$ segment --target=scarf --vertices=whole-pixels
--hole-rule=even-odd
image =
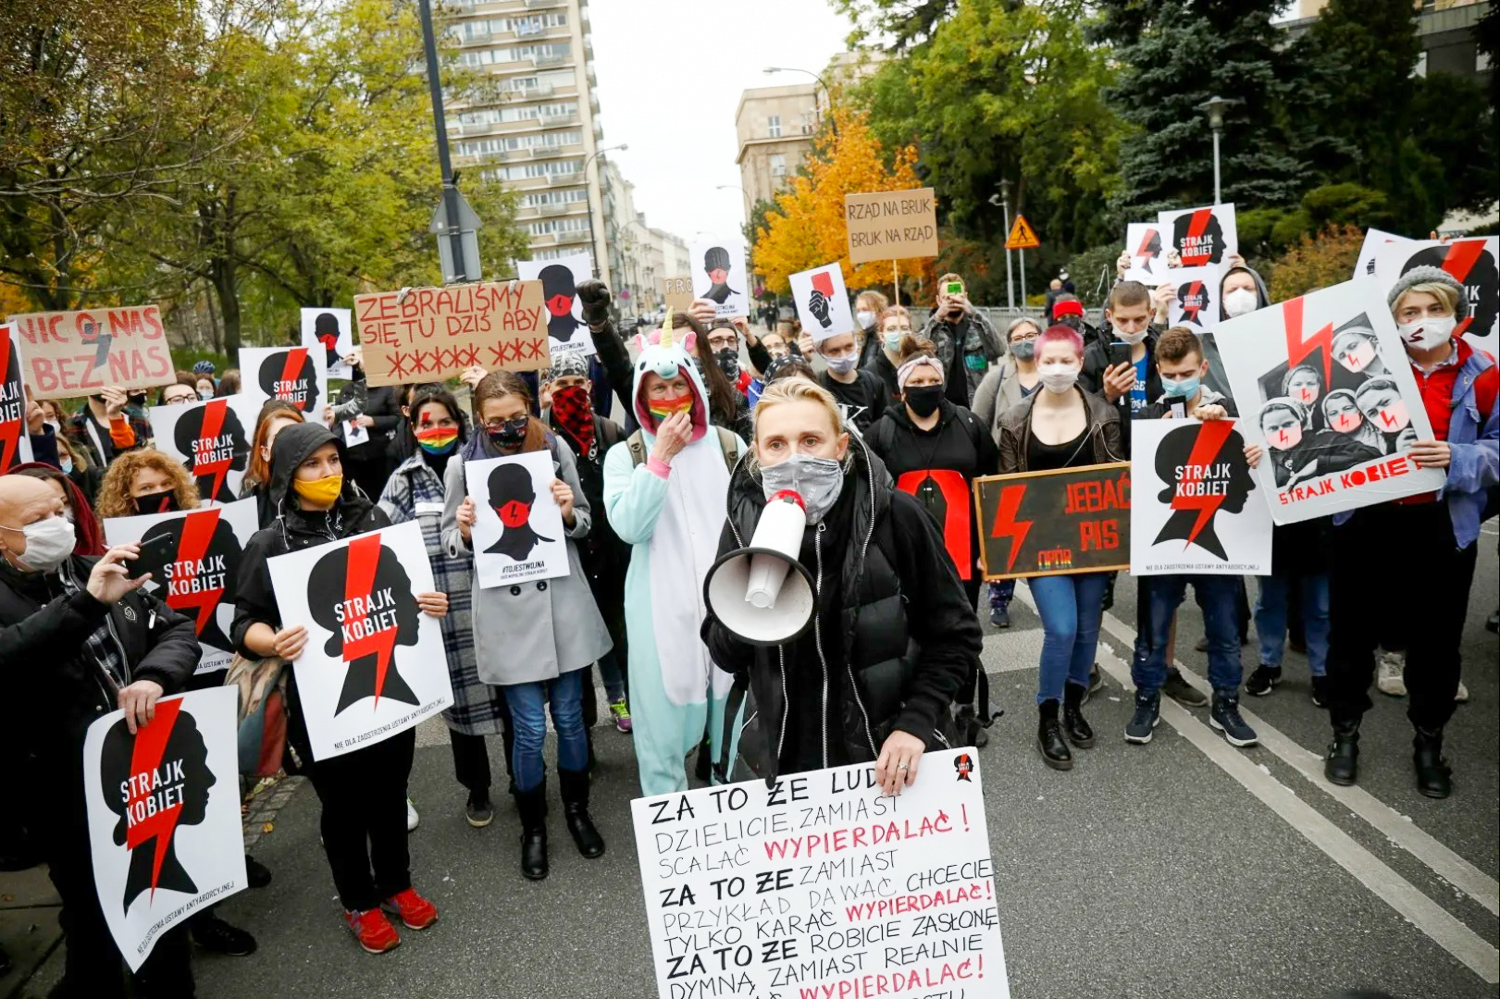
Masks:
[[[580,456],[588,456],[591,452],[595,437],[595,426],[589,393],[579,384],[554,391],[551,403],[551,413],[556,425],[577,444]]]

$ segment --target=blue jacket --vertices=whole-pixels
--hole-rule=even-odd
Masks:
[[[1495,360],[1476,348],[1463,364],[1454,387],[1454,400],[1447,436],[1451,457],[1445,485],[1441,493],[1448,506],[1458,547],[1466,548],[1477,539],[1487,491],[1500,483],[1500,401],[1500,395],[1492,396],[1489,413],[1480,413],[1475,384],[1481,373],[1496,366]]]

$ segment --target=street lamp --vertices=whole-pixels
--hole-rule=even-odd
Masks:
[[[1197,105],[1197,109],[1206,112],[1213,137],[1214,205],[1222,204],[1220,157],[1220,140],[1224,125],[1224,110],[1232,104],[1241,103],[1237,100],[1226,100],[1216,95],[1202,104]]]
[[[1010,225],[1008,210],[1008,203],[1010,183],[1007,179],[1001,179],[998,184],[999,190],[999,195],[991,195],[989,203],[1002,207],[1004,226],[1007,242]],[[1011,253],[1010,249],[1006,245],[1007,285],[1008,307],[1013,311],[1015,307]],[[1023,303],[1024,301],[1024,286],[1023,288]]]
[[[593,278],[598,279],[600,275],[595,240],[592,207],[590,202],[587,214],[589,226],[589,246]],[[628,150],[628,144],[624,143],[598,149],[584,161],[583,170],[585,185],[588,181],[587,174],[589,166],[595,158],[608,151],[623,151]],[[600,184],[601,206],[601,212],[603,208],[603,185],[602,180]]]
[[[815,72],[799,68],[771,66],[763,69],[764,74],[769,75],[779,72],[797,72],[813,77],[823,89],[831,112],[832,106],[831,90],[822,76]],[[837,136],[836,121],[830,125],[835,135]],[[816,92],[815,94],[815,110],[817,109]]]

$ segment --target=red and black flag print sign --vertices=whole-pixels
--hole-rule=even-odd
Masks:
[[[26,428],[26,395],[23,382],[21,359],[12,326],[0,324],[0,475],[17,465],[31,460],[30,443]]]
[[[174,426],[174,442],[178,452],[189,456],[184,465],[197,482],[200,496],[205,500],[226,503],[236,499],[236,493],[230,486],[228,475],[230,471],[244,472],[248,464],[250,444],[246,431],[228,398],[218,398],[184,412]]]
[[[1130,465],[1126,462],[1049,471],[985,477],[974,480],[974,494],[980,530],[981,558],[987,580],[1129,568]]]
[[[897,488],[915,497],[938,524],[943,536],[945,548],[953,561],[961,579],[971,580],[974,570],[974,554],[972,548],[973,524],[969,501],[969,486],[961,473],[948,469],[927,469],[906,472],[897,479]]]

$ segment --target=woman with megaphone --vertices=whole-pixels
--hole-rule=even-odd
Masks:
[[[833,396],[819,386],[795,377],[769,385],[755,407],[755,441],[730,479],[728,519],[719,544],[720,557],[704,588],[710,612],[701,631],[718,667],[735,675],[737,688],[749,687],[757,703],[756,723],[742,735],[741,752],[762,777],[875,760],[877,780],[889,795],[914,782],[923,751],[952,743],[954,727],[949,705],[967,673],[978,661],[982,644],[981,628],[932,520],[913,497],[892,487],[889,473],[857,437],[848,434]],[[777,552],[789,564],[767,602],[763,582],[765,558]],[[722,576],[741,580],[738,590],[715,585]],[[803,527],[788,538],[787,525]]]

